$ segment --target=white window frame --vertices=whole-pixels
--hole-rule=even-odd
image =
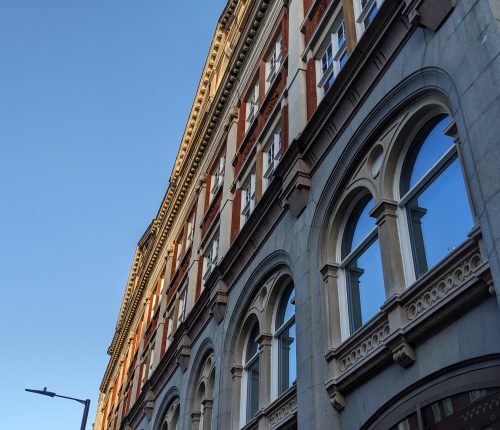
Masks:
[[[371,22],[366,25],[366,20],[370,13],[373,7],[377,8],[377,14],[384,0],[366,0],[364,7],[363,4],[363,0],[354,0],[354,10],[356,26],[357,39],[359,40],[369,26]]]
[[[168,324],[166,338],[167,336],[166,343],[166,349],[169,349],[168,348],[172,342],[173,338],[173,329],[174,319],[173,317],[174,309],[172,306],[167,312],[166,320]]]
[[[206,281],[215,267],[218,263],[219,251],[219,233],[217,232],[209,243],[205,249],[203,261],[203,277],[202,288]]]
[[[243,182],[241,189],[241,211],[240,228],[248,221],[248,219],[255,208],[256,200],[256,172],[254,166]]]
[[[281,65],[282,59],[282,38],[281,33],[275,41],[273,45],[273,49],[267,58],[266,63],[266,93],[269,88],[277,76]]]
[[[225,157],[223,154],[219,159],[217,164],[214,169],[213,173],[211,174],[210,189],[210,193],[209,202],[211,203],[221,188],[223,184],[224,180],[225,162]]]
[[[268,138],[267,142],[263,149],[263,167],[262,171],[263,181],[262,186],[264,192],[268,186],[271,181],[274,172],[281,159],[281,147],[282,149],[281,131],[279,122]]]
[[[248,130],[258,116],[259,104],[259,83],[258,78],[253,86],[246,101],[246,126],[245,130]]]
[[[346,39],[346,27],[343,18],[342,8],[336,17],[333,30],[329,32],[317,57],[317,65],[316,69],[317,81],[317,91],[318,101],[322,99],[331,87],[338,74],[347,60]],[[322,67],[324,62],[327,68]],[[342,38],[338,36],[342,33]],[[332,78],[333,82],[329,83]]]
[[[187,222],[186,229],[186,245],[185,249],[187,250],[192,245],[194,237],[194,232],[195,216],[195,212],[193,211],[189,217]]]
[[[183,321],[185,320],[186,316],[186,307],[187,289],[187,285],[184,285],[179,288],[179,291],[177,295],[178,306],[177,307],[176,326],[176,330]]]
[[[149,361],[148,368],[147,373],[148,371],[147,379],[149,379],[150,378],[153,371],[153,362],[154,358],[155,344],[153,343],[150,349],[149,356]]]

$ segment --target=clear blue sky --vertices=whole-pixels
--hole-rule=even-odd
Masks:
[[[110,343],[136,243],[156,213],[164,193],[214,29],[226,0],[194,0],[190,2],[166,0],[0,0],[0,321],[3,335],[0,349],[0,428],[11,430],[79,430],[82,408],[78,403],[24,393],[24,387],[48,388],[61,394],[92,399],[88,430],[94,419],[99,386],[108,358],[106,351]]]

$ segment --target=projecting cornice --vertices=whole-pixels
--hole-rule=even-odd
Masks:
[[[141,251],[137,250],[120,312],[120,316],[114,337],[108,351],[111,357],[101,385],[101,391],[105,391],[116,366],[119,355],[126,341],[147,284],[170,234],[179,211],[182,207],[190,188],[201,173],[200,168],[206,148],[210,144],[225,111],[230,97],[236,85],[248,53],[249,53],[271,0],[229,0],[218,24],[209,52],[173,169],[168,188],[152,227],[157,233],[151,246],[142,253],[145,261],[141,261]],[[210,96],[209,91],[210,79],[217,63],[218,56],[223,54],[226,44],[231,44],[231,58],[214,95]],[[224,39],[226,35],[235,24],[242,30],[236,41]],[[240,21],[236,23],[232,16],[241,8],[242,12],[239,16]],[[201,110],[206,105],[206,114]]]

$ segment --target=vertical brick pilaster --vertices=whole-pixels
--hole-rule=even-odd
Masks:
[[[314,58],[310,58],[307,63],[306,76],[306,86],[307,108],[307,117],[308,121],[311,118],[317,107],[316,79],[316,72],[315,67],[316,67]]]
[[[237,189],[233,203],[233,207],[231,227],[231,243],[233,243],[238,234],[240,230],[240,220],[241,198],[241,189]]]
[[[281,24],[282,42],[282,57],[284,58],[288,53],[288,49],[289,43],[288,39],[289,31],[288,33],[289,23],[288,8],[286,8],[283,15]]]
[[[343,14],[346,31],[346,48],[349,55],[355,48],[357,42],[356,29],[355,18],[354,14],[353,1],[351,0],[343,0]]]

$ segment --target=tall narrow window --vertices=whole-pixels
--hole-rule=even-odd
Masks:
[[[278,394],[279,396],[295,383],[297,374],[296,365],[296,339],[295,316],[295,291],[292,284],[285,291],[282,296],[279,303],[276,316],[276,338],[278,350]]]
[[[349,310],[349,321],[351,333],[357,330],[377,313],[385,300],[385,296],[380,249],[375,220],[368,215],[374,204],[373,198],[368,195],[361,199],[353,210],[347,223],[342,242],[342,261],[341,266],[344,270],[346,281]]]
[[[277,75],[281,64],[282,58],[281,47],[282,41],[281,34],[273,45],[271,52],[267,58],[266,67],[266,88],[268,88],[272,82],[273,82]]]
[[[318,57],[318,73],[317,77],[318,87],[320,89],[319,98],[322,98],[333,84],[335,78],[347,61],[348,56],[346,48],[346,33],[344,21],[342,19],[342,11],[340,11],[339,15],[335,22],[332,32],[328,35],[327,40],[323,42],[324,46]]]
[[[225,161],[225,156],[221,156],[218,161],[213,171],[211,176],[210,187],[210,203],[215,197],[221,188],[223,184],[224,177]]]
[[[190,247],[193,241],[194,235],[195,214],[193,211],[189,217],[187,223],[186,230],[187,228],[186,235],[186,251]]]
[[[259,353],[257,340],[256,340],[259,334],[259,327],[257,323],[255,323],[251,330],[246,343],[245,360],[244,366],[246,377],[246,415],[247,423],[255,416],[259,409]]]
[[[383,0],[355,0],[354,4],[354,8],[356,19],[356,23],[358,38],[359,39],[367,28],[371,24],[375,17],[382,4]]]
[[[177,321],[177,328],[184,321],[185,317],[185,308],[186,292],[186,288],[183,288],[181,292],[179,293],[178,300]]]
[[[219,244],[218,232],[206,248],[204,255],[203,264],[204,265],[203,270],[203,283],[207,280],[212,271],[217,264],[218,260]]]
[[[263,189],[265,190],[268,186],[270,182],[275,169],[281,158],[281,132],[279,126],[274,129],[274,130],[270,136],[264,148],[263,153]]]
[[[411,247],[416,278],[418,279],[464,241],[473,226],[473,221],[458,154],[452,137],[446,135],[445,131],[450,123],[450,117],[437,117],[424,127],[410,148],[403,166],[400,186],[403,204],[406,210]]]
[[[250,215],[255,207],[255,202],[256,180],[256,176],[255,171],[252,171],[245,180],[242,187],[241,192],[242,192],[241,199],[241,225],[243,226],[247,221]]]
[[[248,129],[252,124],[257,116],[258,111],[259,97],[259,84],[258,79],[250,91],[246,103],[246,110],[247,114],[246,123],[246,129]]]

